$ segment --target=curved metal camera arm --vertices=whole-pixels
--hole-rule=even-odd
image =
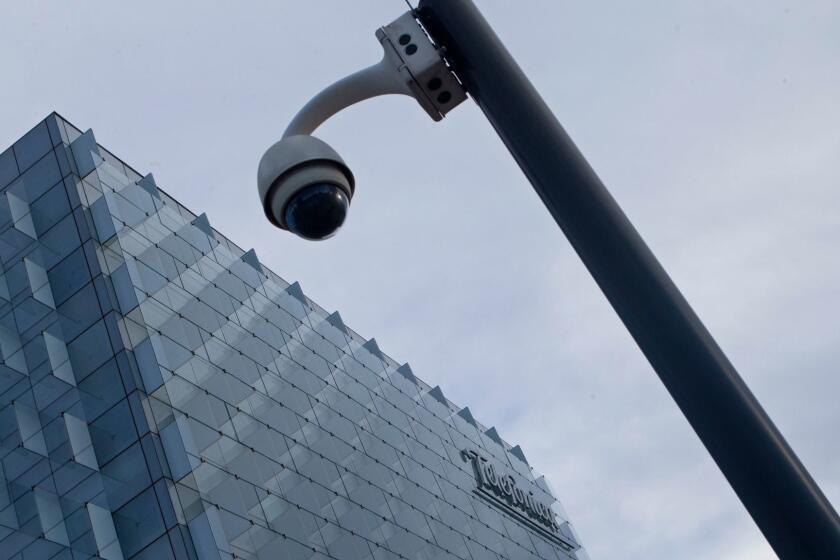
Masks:
[[[375,33],[385,52],[380,62],[337,81],[312,98],[295,116],[280,141],[271,146],[262,157],[258,171],[258,189],[265,214],[271,223],[307,239],[325,239],[335,234],[345,220],[355,188],[354,175],[341,158],[329,145],[311,135],[322,123],[343,109],[361,101],[386,94],[401,94],[413,97],[435,121],[441,120],[446,113],[466,99],[465,91],[444,60],[441,53],[418,22],[413,12],[408,12]]]
[[[384,55],[380,62],[352,74],[330,85],[310,100],[295,116],[283,134],[283,138],[295,135],[309,135],[331,116],[354,104],[380,95],[399,94],[413,96],[434,120],[439,121],[450,110],[466,99],[464,89],[444,61],[440,52],[417,21],[412,12],[407,12],[390,24],[377,30],[376,35],[383,47]]]
[[[296,115],[283,134],[283,138],[295,135],[310,135],[325,121],[342,110],[354,104],[380,95],[395,94],[412,95],[407,87],[397,79],[393,67],[387,59],[383,58],[381,62],[354,73],[334,83],[323,90],[308,102]]]

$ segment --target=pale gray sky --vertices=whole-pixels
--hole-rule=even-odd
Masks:
[[[10,2],[0,5],[0,146],[7,146],[54,109],[82,128],[93,127],[98,140],[196,212],[206,211],[212,224],[289,281],[300,280],[305,293],[327,309],[339,309],[347,323],[396,359],[410,362],[416,373],[524,449],[531,463],[550,478],[593,558],[765,559],[772,552],[554,223],[476,107],[469,101],[436,125],[410,98],[379,98],[344,112],[317,132],[343,155],[357,175],[357,190],[349,220],[339,236],[325,243],[308,243],[273,228],[263,219],[255,187],[256,163],[299,107],[323,85],[381,57],[374,30],[406,10],[403,0],[339,1],[161,2]],[[840,406],[840,251],[840,4],[832,0],[745,0],[605,2],[477,0],[483,11],[832,501],[840,504]]]

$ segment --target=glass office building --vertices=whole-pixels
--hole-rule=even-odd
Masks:
[[[328,313],[262,264],[253,251],[244,251],[213,229],[206,216],[193,214],[157,187],[151,175],[141,176],[98,144],[91,130],[83,132],[53,113],[0,156],[0,558],[28,560],[133,559],[577,559],[586,557],[547,482],[528,465],[525,454],[432,387],[346,326],[338,313]]]

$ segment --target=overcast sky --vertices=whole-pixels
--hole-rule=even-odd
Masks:
[[[356,174],[357,188],[349,220],[341,234],[325,243],[308,243],[271,227],[262,216],[255,185],[257,161],[302,104],[322,86],[381,57],[374,31],[406,10],[403,0],[205,2],[3,2],[0,13],[0,151],[55,109],[144,174],[152,171],[161,187],[244,248],[254,247],[261,260],[328,310],[339,309],[348,324],[433,385],[514,444],[521,443],[530,462],[550,478],[593,559],[765,559],[772,552],[571,248],[477,108],[469,101],[436,124],[408,97],[379,98],[345,111],[317,132],[343,155]],[[840,504],[840,406],[840,183],[840,5],[835,1],[478,1],[479,6],[832,501]]]

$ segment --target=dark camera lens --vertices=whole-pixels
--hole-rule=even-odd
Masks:
[[[344,190],[339,186],[328,183],[318,183],[306,187],[296,194],[286,205],[284,216],[286,226],[289,230],[303,238],[311,240],[322,240],[330,237],[335,234],[345,221],[349,208],[349,200]]]

